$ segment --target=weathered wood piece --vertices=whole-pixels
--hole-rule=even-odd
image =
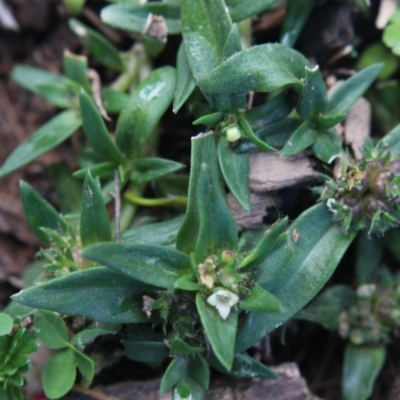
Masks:
[[[210,388],[206,393],[205,400],[286,400],[318,400],[318,398],[312,395],[309,390],[304,379],[301,376],[296,364],[292,363],[285,363],[273,368],[281,377],[275,380],[248,379],[220,378],[212,381]],[[104,396],[94,397],[81,393],[71,392],[61,400],[92,400],[96,399],[119,400],[172,400],[171,392],[164,395],[159,395],[159,380],[150,380],[148,381],[127,382],[105,387],[98,387],[98,391]]]
[[[258,152],[250,154],[250,167],[249,180],[250,190],[254,192],[267,192],[309,182],[315,179],[316,175],[309,158],[303,152],[294,156],[285,158],[281,158],[279,152],[270,153],[264,152]]]

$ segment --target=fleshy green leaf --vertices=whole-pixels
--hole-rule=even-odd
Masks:
[[[119,331],[122,325],[116,324],[100,324],[96,321],[96,327],[90,327],[78,333],[72,338],[71,343],[74,346],[79,350],[83,350],[87,345],[93,342],[97,337],[105,335],[113,334]]]
[[[297,1],[299,0],[288,0],[286,6],[285,17],[281,33],[280,42],[285,45],[291,47],[294,45],[315,4],[315,0]]]
[[[197,262],[202,262],[209,256],[218,253],[221,249],[236,250],[238,245],[238,238],[236,224],[234,219],[227,204],[221,183],[213,178],[216,175],[209,169],[212,168],[203,162],[200,167],[201,171],[199,180],[198,195],[199,231],[195,251],[195,258]]]
[[[94,368],[94,362],[90,357],[74,348],[74,353],[75,361],[80,372],[86,380],[90,382],[93,379],[95,371]]]
[[[371,236],[361,231],[357,241],[357,248],[355,265],[356,271],[356,279],[357,285],[368,284],[373,282],[374,274],[377,270],[382,260],[383,250],[382,243],[371,238]],[[384,245],[390,243],[390,239],[385,235]],[[396,240],[395,248],[398,249],[398,241]]]
[[[325,131],[333,127],[344,120],[346,117],[346,113],[341,113],[343,114],[325,115],[319,115],[315,120],[316,123],[319,131]]]
[[[80,104],[82,115],[83,125],[85,133],[93,148],[98,156],[105,160],[120,163],[124,162],[124,158],[120,151],[111,138],[106,126],[98,109],[88,95],[82,90],[80,94]]]
[[[68,330],[66,325],[62,318],[56,313],[42,310],[38,310],[35,314],[34,320],[35,326],[39,331],[39,338],[48,348],[53,349],[61,349],[67,347],[69,343],[69,339]]]
[[[290,137],[283,148],[281,152],[281,156],[284,157],[294,155],[307,148],[313,144],[317,140],[318,136],[318,132],[310,127],[310,121],[306,120],[298,127]]]
[[[65,349],[54,354],[47,362],[43,371],[42,380],[44,392],[49,399],[58,399],[66,394],[72,387],[75,381],[76,373],[75,361],[74,354],[72,349]]]
[[[250,267],[256,266],[263,262],[267,256],[272,250],[278,238],[287,228],[288,222],[288,218],[286,217],[275,224],[267,231],[254,249],[242,260],[240,264],[240,268],[246,267]]]
[[[289,115],[289,114],[293,109],[294,105],[293,100],[285,91],[275,97],[269,101],[259,106],[246,111],[244,114],[245,119],[247,120],[253,129],[257,129],[274,122],[279,121]]]
[[[164,288],[173,289],[175,281],[181,276],[191,272],[190,264],[188,256],[178,251],[173,249],[155,245],[128,244],[116,243],[102,243],[86,248],[83,252],[84,257],[98,262],[125,274],[130,277],[139,281]]]
[[[86,167],[78,170],[73,173],[74,178],[84,179],[89,171],[93,178],[97,178],[97,177],[105,179],[112,179],[114,175],[114,172],[117,166],[114,162],[110,162],[106,161],[108,162],[103,162]]]
[[[322,161],[329,164],[336,158],[341,155],[341,143],[340,139],[338,135],[334,129],[327,130],[329,131],[319,133],[312,147],[313,154]]]
[[[242,0],[226,0],[226,5],[227,5],[233,21],[237,22],[248,18],[256,15],[268,9],[280,1],[278,0],[253,0],[250,2],[245,2]]]
[[[356,346],[349,344],[346,347],[344,359],[344,365],[342,377],[342,389],[344,396],[344,400],[366,400],[371,396],[375,381],[382,367],[386,357],[386,349],[384,345],[367,347],[369,346]]]
[[[68,78],[82,86],[83,89],[89,93],[91,90],[91,86],[88,77],[88,62],[86,56],[78,55],[72,53],[67,50],[64,53],[63,65],[65,74]]]
[[[22,65],[16,65],[13,69],[11,73],[11,78],[20,85],[26,89],[34,93],[39,94],[38,87],[39,84],[50,84],[48,83],[65,84],[68,80],[63,76],[54,74],[46,70],[39,68]]]
[[[247,311],[266,312],[279,312],[283,311],[282,306],[279,300],[273,295],[258,285],[255,285],[252,289],[250,295],[243,300],[240,301],[240,308]]]
[[[318,296],[312,303],[302,310],[295,316],[298,318],[303,319],[321,324],[325,328],[336,332],[339,328],[339,315],[343,310],[348,309],[351,305],[355,294],[348,286],[342,285],[338,285],[328,289]]]
[[[344,113],[362,96],[379,74],[384,64],[378,63],[380,64],[375,64],[360,71],[344,82],[330,95],[328,105],[327,113],[331,115],[336,114]]]
[[[171,160],[160,158],[147,157],[145,158],[138,158],[132,161],[133,172],[129,178],[134,182],[148,182],[162,177],[166,175],[184,168],[183,164]]]
[[[192,124],[194,125],[198,125],[203,124],[207,126],[215,126],[220,122],[221,122],[225,115],[225,113],[223,112],[216,112],[211,114],[207,114],[195,120]]]
[[[183,217],[176,217],[178,218],[171,219],[167,221],[149,224],[128,230],[122,234],[122,238],[125,243],[157,244],[167,246],[171,246],[175,244],[178,231],[183,221]]]
[[[318,66],[313,67],[315,68],[305,68],[305,80],[306,80],[302,97],[297,108],[302,119],[313,118],[325,113],[328,102],[328,97],[326,87]]]
[[[98,61],[107,67],[119,71],[125,69],[118,51],[112,43],[102,35],[72,17],[68,22],[70,28],[78,37],[81,42]]]
[[[101,17],[104,22],[114,27],[130,32],[143,33],[145,32],[150,14],[159,16],[164,18],[167,25],[169,34],[179,34],[181,29],[180,16],[180,8],[178,5],[155,2],[153,3],[149,3],[137,5],[131,4],[116,4],[103,8],[101,12]]]
[[[169,353],[169,349],[164,342],[159,342],[148,341],[132,340],[121,340],[125,347],[124,355],[130,359],[136,361],[145,363],[155,368],[161,365],[162,362],[168,357]]]
[[[13,297],[16,302],[36,308],[54,311],[74,316],[80,316],[100,322],[121,323],[148,322],[147,318],[142,311],[142,295],[151,293],[148,287],[108,268],[100,267],[77,272],[60,278],[53,279],[49,282],[23,290]]]
[[[344,253],[354,238],[354,234],[344,235],[337,226],[331,224],[331,215],[324,204],[318,204],[301,214],[290,227],[286,236],[287,243],[280,248],[286,253],[286,249],[293,254],[275,277],[262,285],[262,287],[277,297],[283,307],[283,313],[248,313],[238,333],[236,351],[244,351],[278,326],[286,321],[314,297],[326,282],[336,268]]]
[[[400,124],[396,126],[381,139],[381,141],[383,144],[385,149],[391,154],[393,158],[398,158],[400,155]]]
[[[57,212],[52,205],[49,204],[38,192],[25,182],[21,181],[20,184],[20,192],[25,216],[30,227],[42,242],[49,244],[48,236],[43,232],[41,228],[44,227],[49,229],[56,230],[62,233],[66,232],[68,228],[65,221]]]
[[[231,371],[227,371],[213,356],[210,361],[212,366],[223,373],[238,377],[248,378],[275,379],[279,378],[278,374],[269,368],[253,358],[249,356],[245,353],[235,355]]]
[[[171,389],[182,379],[186,377],[189,361],[188,357],[178,357],[173,360],[169,365],[164,374],[160,384],[160,391],[162,394],[165,393]]]
[[[0,178],[5,176],[13,172],[29,163],[48,151],[54,148],[63,142],[68,138],[81,126],[82,122],[80,116],[74,111],[68,110],[59,114],[43,125],[36,131],[24,142],[17,147],[8,157],[0,169]]]
[[[224,55],[224,47],[230,32],[232,24],[230,17],[223,0],[183,0],[181,5],[182,9],[182,34],[188,62],[194,77],[197,81],[206,74],[218,66],[223,61]]]
[[[200,285],[195,281],[191,275],[185,275],[177,280],[174,285],[175,289],[179,289],[189,291],[197,291],[200,289]]]
[[[228,58],[237,52],[241,51],[242,49],[241,38],[239,29],[237,24],[232,24],[227,38],[223,49],[223,58],[224,60]]]
[[[202,352],[203,350],[202,348],[189,346],[187,343],[178,337],[177,337],[172,340],[171,345],[171,354],[176,355],[183,355],[198,354]]]
[[[266,151],[274,151],[275,149],[266,143],[261,140],[256,136],[247,120],[241,115],[239,115],[238,120],[239,124],[243,131],[245,137],[259,148]]]
[[[250,211],[250,198],[248,178],[249,170],[249,153],[238,154],[232,149],[225,137],[221,137],[218,142],[218,157],[219,163],[225,182],[233,195],[239,203],[246,211]]]
[[[188,195],[188,203],[184,220],[182,225],[178,233],[176,246],[178,250],[182,251],[187,254],[194,253],[196,244],[199,233],[199,213],[198,209],[199,205],[198,194],[199,183],[202,163],[206,163],[213,177],[213,180],[217,185],[221,179],[218,173],[218,162],[215,142],[213,132],[209,132],[192,138],[191,162],[190,177]]]
[[[237,325],[238,321],[238,315],[236,311],[232,309],[227,319],[223,320],[216,309],[208,304],[201,293],[196,293],[196,304],[199,315],[208,340],[216,356],[226,370],[230,371],[233,363]]]
[[[299,92],[303,91],[303,84],[301,81],[305,74],[305,67],[309,65],[308,61],[298,52],[285,46],[278,44],[265,44],[263,45],[253,46],[247,50],[236,53],[203,77],[198,82],[199,86],[204,92],[224,94],[241,93],[245,93],[250,91],[263,92],[268,92],[276,90],[289,85]]]
[[[103,199],[102,193],[98,183],[93,178],[88,170],[83,187],[82,204],[80,223],[80,233],[82,245],[85,246],[99,242],[111,241],[111,234],[110,223],[105,205]]]
[[[139,155],[144,144],[171,103],[174,95],[176,78],[175,69],[168,66],[151,71],[153,72],[138,86],[133,95],[119,117],[116,130],[117,143],[120,149],[127,154]]]
[[[52,82],[38,83],[36,86],[37,92],[42,96],[48,101],[54,105],[61,108],[73,108],[77,106],[79,96],[80,86],[74,82],[70,81],[66,82]]]
[[[0,313],[0,336],[9,335],[11,332],[13,325],[13,320],[8,314],[4,313]]]
[[[184,43],[181,43],[178,51],[177,58],[177,78],[176,87],[174,95],[173,108],[174,113],[177,113],[189,97],[193,91],[196,85],[196,82],[190,69],[187,58]]]
[[[128,94],[109,88],[101,88],[101,98],[103,106],[107,113],[112,114],[119,114],[122,110],[127,104],[130,98]]]

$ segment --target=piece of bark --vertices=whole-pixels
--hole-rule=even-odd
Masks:
[[[280,378],[271,380],[234,378],[230,377],[216,379],[211,381],[211,384],[205,395],[205,400],[245,400],[249,399],[256,400],[318,400],[318,398],[312,395],[309,390],[304,379],[301,376],[296,364],[292,363],[286,363],[273,368],[280,376]],[[172,400],[171,392],[160,396],[159,391],[160,380],[150,380],[148,381],[127,382],[105,387],[97,387],[99,391],[117,400]],[[72,392],[66,396],[61,400],[92,400],[95,398],[79,393]]]
[[[274,201],[269,193],[250,193],[250,198],[251,208],[250,212],[245,211],[231,194],[228,194],[227,198],[228,204],[235,220],[239,231],[247,229],[254,229],[260,226],[263,221],[263,217],[268,214],[267,213],[266,209],[275,205]]]
[[[370,137],[371,108],[370,103],[364,98],[360,98],[349,110],[344,125],[344,134],[345,144],[351,146],[356,160],[362,160],[362,155],[361,150],[366,139]]]
[[[312,166],[310,159],[303,153],[298,154],[294,156],[285,158],[281,158],[279,152],[270,153],[264,152],[259,152],[250,154],[250,167],[249,180],[250,190],[254,192],[267,192],[276,190],[312,181],[316,178],[316,174]]]

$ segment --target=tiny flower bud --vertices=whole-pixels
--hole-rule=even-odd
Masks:
[[[235,142],[241,138],[241,136],[242,136],[238,126],[236,125],[229,127],[226,131],[226,137],[227,141],[231,142]]]

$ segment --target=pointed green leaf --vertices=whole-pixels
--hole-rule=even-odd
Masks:
[[[0,336],[9,335],[12,329],[13,325],[13,320],[8,314],[4,313],[0,313]]]
[[[249,110],[245,111],[244,116],[254,130],[262,127],[266,125],[280,120],[288,116],[293,109],[295,105],[292,98],[285,91],[275,97],[269,101],[257,107],[255,107]]]
[[[88,77],[88,62],[86,56],[78,55],[72,53],[67,50],[64,53],[64,57],[63,61],[64,71],[67,77],[71,80],[81,85],[83,89],[89,93],[91,92],[91,86]]]
[[[214,126],[221,122],[225,115],[225,113],[223,112],[216,112],[211,114],[207,114],[195,120],[192,124],[195,125],[199,125],[203,124],[209,126]]]
[[[259,148],[266,151],[274,151],[275,149],[264,142],[257,137],[253,131],[248,121],[241,115],[239,115],[238,120],[240,127],[241,127],[246,138],[253,143]]]
[[[385,149],[391,154],[393,158],[396,158],[400,157],[400,124],[396,126],[381,139],[381,141],[383,144]]]
[[[68,330],[66,325],[62,318],[56,313],[42,310],[37,310],[34,317],[34,322],[35,326],[39,331],[39,338],[48,348],[53,349],[61,349],[67,347],[69,343],[69,339]]]
[[[203,349],[198,347],[194,347],[190,346],[184,341],[178,337],[176,337],[172,340],[171,345],[171,354],[176,355],[184,355],[197,354],[202,353]]]
[[[37,92],[42,96],[48,101],[54,105],[61,108],[72,108],[77,107],[80,88],[80,86],[74,82],[70,81],[66,82],[52,82],[38,83],[36,86]]]
[[[285,45],[291,47],[294,45],[315,4],[315,0],[297,1],[299,0],[288,0],[286,6],[285,17],[281,33],[280,42]]]
[[[315,121],[319,131],[325,131],[333,127],[341,122],[345,119],[347,115],[346,113],[341,113],[343,114],[325,115],[321,115],[316,118]]]
[[[135,361],[142,362],[151,366],[154,368],[159,367],[162,363],[169,355],[169,349],[164,342],[147,341],[133,340],[121,340],[125,347],[124,355],[130,359]]]
[[[26,89],[34,93],[39,94],[38,87],[39,84],[50,83],[65,84],[68,79],[61,75],[54,74],[46,70],[39,68],[22,65],[16,65],[13,69],[11,73],[11,78],[20,85]]]
[[[231,29],[232,23],[228,12],[223,0],[183,0],[181,4],[182,10],[182,33],[188,62],[194,77],[197,81],[220,64],[223,60],[224,56],[224,48]]]
[[[235,355],[231,371],[227,371],[218,361],[212,353],[210,361],[211,366],[220,371],[226,374],[238,377],[248,378],[275,379],[279,378],[279,375],[277,373],[245,353]]]
[[[252,289],[250,295],[243,300],[240,301],[240,308],[247,311],[266,312],[271,312],[271,313],[283,311],[282,305],[278,299],[273,295],[258,285],[255,285]]]
[[[347,286],[343,285],[336,285],[326,290],[321,294],[309,305],[298,313],[295,318],[303,319],[321,324],[326,329],[334,331],[338,331],[339,327],[339,315],[342,311],[347,309],[351,306],[355,296],[354,291]]]
[[[107,67],[119,71],[123,71],[124,67],[118,51],[112,43],[102,35],[72,17],[68,22],[70,28],[77,36],[81,42],[98,61]]]
[[[132,161],[133,172],[130,176],[131,181],[140,183],[143,182],[148,182],[162,177],[166,175],[179,170],[185,167],[183,164],[167,159],[151,157],[145,158],[138,158]]]
[[[182,379],[187,376],[187,371],[189,363],[189,357],[178,357],[173,360],[169,365],[164,374],[160,384],[160,393],[166,393],[171,389]]]
[[[303,94],[299,104],[297,108],[300,116],[303,119],[313,118],[325,113],[328,102],[328,97],[326,87],[318,66],[313,67],[315,68],[305,68],[305,84]]]
[[[89,171],[93,178],[97,178],[97,177],[111,180],[114,176],[114,171],[119,167],[114,162],[110,162],[106,161],[108,162],[103,162],[89,166],[78,170],[73,173],[74,178],[84,179],[87,175]]]
[[[357,246],[355,266],[356,270],[356,282],[357,286],[373,282],[375,273],[381,264],[384,249],[382,245],[379,241],[375,240],[369,234],[360,231],[357,242]],[[390,239],[386,234],[384,243],[390,250]],[[398,247],[398,238],[396,238],[394,247],[397,251]],[[396,232],[394,229],[389,232]]]
[[[200,354],[196,354],[193,358],[191,358],[189,363],[188,370],[188,375],[195,381],[204,389],[208,389],[209,385],[210,377],[210,373],[209,368],[207,362]]]
[[[235,54],[201,78],[198,82],[200,89],[205,92],[225,94],[236,93],[245,93],[249,91],[264,92],[268,92],[276,90],[289,85],[293,87],[297,92],[302,92],[304,84],[301,81],[305,74],[305,67],[309,65],[308,61],[298,52],[285,46],[278,44],[266,44],[255,46]]]
[[[116,134],[117,143],[120,149],[127,154],[139,155],[144,144],[171,103],[174,95],[176,79],[176,73],[174,68],[168,66],[151,71],[153,72],[138,86],[128,103],[121,113],[117,123]]]
[[[250,2],[245,2],[242,0],[226,0],[226,4],[228,7],[232,20],[236,22],[241,21],[248,18],[256,15],[270,8],[279,2],[279,0],[253,0]]]
[[[218,142],[218,157],[219,163],[225,182],[233,195],[238,202],[246,211],[250,211],[250,204],[249,181],[248,175],[249,175],[249,153],[238,154],[234,151],[225,137],[221,137]]]
[[[44,391],[48,399],[58,399],[68,393],[75,381],[76,375],[76,371],[74,354],[72,349],[65,349],[54,354],[47,362],[43,371],[42,380]]]
[[[103,106],[107,113],[112,114],[119,114],[129,101],[130,97],[128,94],[109,88],[101,88],[101,98]]]
[[[90,382],[93,379],[95,371],[94,368],[94,362],[90,357],[76,349],[72,349],[74,350],[74,355],[76,364],[80,372],[86,380]]]
[[[98,183],[92,178],[90,171],[88,171],[83,185],[82,204],[80,223],[80,234],[82,245],[85,246],[99,242],[111,241],[111,232],[110,223],[105,205],[103,199],[102,193]]]
[[[238,315],[236,311],[231,309],[230,313],[226,320],[223,320],[216,309],[208,304],[201,293],[196,293],[196,304],[202,325],[206,333],[209,342],[217,358],[226,370],[230,371],[233,363],[237,324],[238,322]]]
[[[155,245],[128,244],[116,243],[103,243],[87,247],[83,252],[84,257],[95,261],[121,272],[134,279],[152,285],[170,289],[174,289],[174,284],[177,279],[186,273],[191,273],[190,263],[188,256],[178,251],[173,249]]]
[[[174,95],[173,108],[174,113],[177,113],[189,97],[193,91],[196,85],[196,82],[190,69],[187,58],[184,43],[181,43],[178,51],[176,64],[177,66],[177,78],[176,87]]]
[[[241,51],[242,49],[241,38],[239,29],[237,24],[232,24],[227,38],[223,49],[223,58],[224,60],[228,58],[237,52]]]
[[[105,335],[109,335],[117,333],[121,328],[121,324],[101,324],[97,322],[95,324],[96,327],[90,327],[76,334],[71,340],[71,344],[79,350],[83,350],[89,344],[93,342],[98,337]]]
[[[120,151],[111,138],[106,126],[98,109],[88,95],[82,90],[80,94],[80,104],[82,115],[83,125],[85,133],[94,150],[98,156],[105,160],[120,163],[124,162],[124,158]]]
[[[145,32],[150,15],[156,15],[164,18],[167,25],[169,34],[179,34],[181,29],[180,16],[180,6],[173,4],[169,4],[157,2],[150,2],[143,4],[113,4],[102,9],[101,13],[101,17],[104,22],[112,26],[126,31],[140,33]]]
[[[142,295],[151,293],[148,286],[136,281],[132,280],[125,275],[115,272],[108,268],[100,267],[77,272],[60,278],[53,279],[49,282],[23,290],[13,297],[16,302],[36,308],[54,311],[68,315],[85,317],[89,319],[101,322],[120,323],[147,322],[147,318],[142,311]]]
[[[176,280],[174,285],[175,289],[179,289],[189,291],[196,291],[200,290],[200,285],[195,281],[191,275],[186,275]]]
[[[285,218],[272,225],[268,231],[264,233],[264,235],[257,245],[240,263],[240,268],[247,267],[251,268],[258,265],[263,262],[268,255],[272,250],[278,238],[282,233],[286,231],[288,224],[288,219],[286,216]]]
[[[382,367],[386,357],[386,349],[384,345],[376,346],[356,346],[349,344],[346,347],[344,359],[344,365],[342,377],[342,391],[344,395],[344,400],[367,400],[371,396],[375,381]]]
[[[128,243],[155,244],[167,246],[171,246],[175,244],[178,231],[183,221],[183,216],[182,216],[162,222],[154,223],[142,226],[125,231],[122,235],[123,242]]]
[[[219,182],[212,179],[213,174],[207,164],[203,163],[201,166],[201,172],[199,180],[198,197],[199,229],[195,252],[195,258],[197,262],[203,262],[208,256],[217,254],[221,249],[236,250],[238,245],[238,238],[236,224],[225,198],[222,185]]]
[[[80,116],[74,111],[68,110],[59,114],[43,125],[36,131],[24,142],[17,147],[8,157],[0,169],[0,177],[3,177],[13,172],[29,163],[48,151],[54,148],[63,142],[68,138],[81,126],[82,122]]]
[[[322,161],[329,164],[336,158],[340,156],[342,148],[340,139],[337,133],[333,128],[325,132],[320,132],[312,147],[313,154]]]
[[[379,74],[384,64],[378,63],[380,64],[375,64],[360,71],[344,82],[330,95],[328,105],[327,113],[331,115],[334,114],[339,114],[345,112],[362,96]]]
[[[277,297],[283,307],[283,313],[248,313],[238,333],[236,351],[244,351],[278,326],[286,321],[314,297],[332,274],[355,235],[344,235],[337,226],[331,224],[331,215],[324,204],[318,204],[301,214],[290,227],[286,236],[287,243],[281,248],[290,250],[293,254],[275,277],[262,285],[262,287]]]
[[[182,225],[178,233],[176,245],[177,249],[187,254],[194,253],[196,244],[199,233],[199,204],[198,193],[201,168],[202,163],[206,163],[212,173],[213,181],[217,186],[220,180],[219,171],[215,141],[213,133],[211,131],[204,134],[200,134],[196,137],[192,137],[191,163],[190,176],[188,195],[188,203],[184,220]]]
[[[68,229],[65,221],[57,212],[52,205],[49,204],[39,193],[28,184],[26,182],[20,181],[20,192],[25,216],[30,227],[42,242],[49,244],[48,236],[40,229],[43,227],[58,231],[61,233],[65,233]]]
[[[294,155],[307,148],[313,144],[317,140],[318,136],[318,132],[310,127],[310,121],[306,120],[297,128],[288,140],[283,148],[281,152],[281,156],[284,157]]]

